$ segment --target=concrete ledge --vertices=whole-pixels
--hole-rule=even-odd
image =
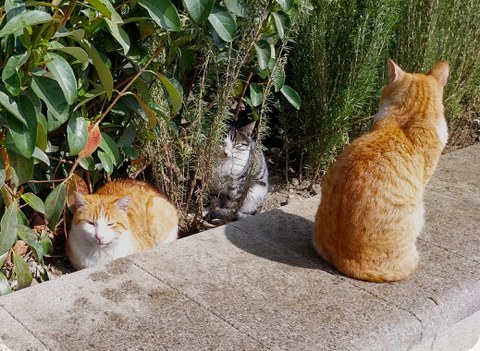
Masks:
[[[442,157],[438,172],[426,194],[426,225],[418,245],[422,262],[415,275],[403,283],[377,284],[358,281],[341,276],[317,256],[310,243],[311,226],[320,198],[312,198],[238,222],[183,239],[169,245],[96,268],[85,270],[0,298],[0,339],[10,348],[16,350],[393,350],[433,350],[458,351],[471,349],[480,336],[480,214],[478,210],[480,189],[478,166],[480,162],[480,144]]]

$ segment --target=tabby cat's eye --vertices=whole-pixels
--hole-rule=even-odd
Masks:
[[[106,225],[109,227],[113,227],[115,224],[115,222],[110,222]]]

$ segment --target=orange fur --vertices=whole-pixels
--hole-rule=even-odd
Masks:
[[[329,169],[322,184],[321,202],[316,215],[313,233],[313,243],[319,254],[343,274],[358,279],[376,282],[395,281],[407,278],[417,267],[419,259],[415,243],[424,223],[423,192],[434,171],[447,138],[447,130],[443,110],[443,88],[448,78],[448,64],[442,61],[426,74],[413,74],[405,72],[389,59],[389,83],[383,90],[379,109],[372,130],[350,144]]]
[[[75,267],[79,269],[106,262],[112,259],[139,252],[176,239],[178,224],[177,212],[174,206],[157,191],[145,183],[133,180],[117,180],[106,184],[94,194],[82,196],[76,193],[76,209],[72,222],[72,228],[69,234],[66,246],[67,254]],[[99,244],[94,235],[110,235],[114,237],[113,241],[103,245]],[[85,224],[89,222],[94,223],[96,230]]]

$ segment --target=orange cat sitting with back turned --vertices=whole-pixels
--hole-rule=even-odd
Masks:
[[[448,128],[444,117],[443,88],[447,82],[449,70],[447,62],[441,61],[428,74],[413,74],[405,72],[390,59],[388,63],[389,82],[382,92],[379,110],[375,117],[372,131],[357,139],[348,146],[328,171],[322,185],[321,202],[316,215],[313,236],[314,246],[320,255],[342,273],[353,278],[375,282],[398,281],[412,274],[418,265],[419,257],[416,247],[416,240],[424,223],[423,192],[433,173],[448,138]]]
[[[75,192],[75,211],[70,232],[67,238],[66,249],[67,255],[76,269],[81,269],[97,265],[172,241],[177,240],[178,223],[177,212],[174,206],[158,192],[145,183],[133,180],[117,180],[106,184],[94,194],[88,195],[81,195]]]

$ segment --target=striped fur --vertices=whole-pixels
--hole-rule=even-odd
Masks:
[[[207,215],[207,219],[213,222],[238,219],[259,213],[263,206],[268,189],[268,171],[265,156],[251,137],[256,123],[252,122],[242,127],[231,125],[222,147],[220,161],[214,172],[213,177],[209,185],[210,192],[215,198],[213,210]]]
[[[446,143],[448,133],[444,116],[443,90],[448,78],[448,64],[442,60],[428,74],[411,74],[405,72],[390,59],[389,64],[389,84],[383,89],[379,111],[375,118],[372,131],[352,142],[329,169],[322,184],[321,202],[316,215],[313,234],[313,243],[319,254],[345,275],[358,279],[376,282],[395,281],[405,279],[415,271],[419,261],[416,245],[416,239],[424,224],[423,192],[435,169],[442,150]]]

